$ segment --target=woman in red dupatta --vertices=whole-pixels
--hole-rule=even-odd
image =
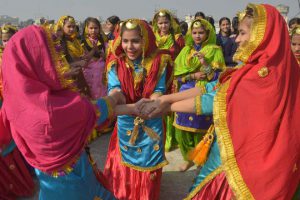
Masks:
[[[175,103],[171,105],[171,111],[190,112],[196,112],[195,109],[203,113],[214,112],[214,132],[215,139],[213,143],[206,162],[202,166],[187,199],[255,199],[259,200],[266,199],[286,200],[292,198],[297,188],[300,178],[299,168],[300,164],[300,128],[299,124],[300,112],[300,69],[291,50],[289,36],[285,21],[278,11],[272,6],[263,4],[259,5],[249,4],[246,10],[240,14],[240,33],[237,39],[239,47],[234,57],[240,64],[236,68],[228,69],[222,74],[218,84],[213,87],[207,87],[206,93],[202,91],[200,97],[186,99],[200,94],[197,88],[177,94],[161,97],[160,106],[167,105],[163,102]],[[244,29],[242,25],[248,25],[249,32]],[[250,32],[249,37],[245,41],[245,36]],[[154,115],[160,110],[158,109],[150,115]],[[197,104],[191,106],[193,101]]]
[[[118,116],[115,128],[111,139],[106,163],[104,173],[109,182],[116,197],[121,200],[159,200],[160,184],[162,172],[162,167],[167,164],[164,153],[164,131],[162,118],[160,117],[150,120],[146,120],[127,113],[126,115]],[[156,98],[161,95],[170,91],[172,74],[171,56],[160,51],[155,44],[155,36],[146,21],[135,19],[131,19],[123,23],[120,34],[115,40],[112,47],[112,55],[107,67],[108,79],[108,87],[109,93],[112,89],[117,88],[121,90],[126,98],[126,103],[130,104],[138,102],[141,98]],[[126,36],[133,35],[133,38]],[[132,46],[138,46],[137,48]]]

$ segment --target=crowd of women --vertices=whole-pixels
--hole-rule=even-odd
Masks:
[[[181,22],[168,10],[163,9],[156,12],[151,22],[139,19],[120,20],[116,15],[107,19],[106,26],[109,33],[105,34],[99,21],[91,17],[86,19],[80,35],[73,16],[63,16],[54,24],[31,26],[18,30],[13,25],[4,25],[1,29],[3,46],[1,54],[0,171],[0,199],[12,199],[34,195],[35,189],[33,175],[39,180],[39,199],[83,199],[158,200],[161,186],[162,168],[168,164],[164,153],[178,147],[185,161],[178,170],[185,171],[195,164],[199,170],[185,199],[218,199],[222,200],[239,199],[299,199],[300,163],[300,127],[297,122],[300,117],[300,20],[294,19],[289,22],[290,31],[281,14],[272,6],[263,4],[250,4],[231,21],[227,16],[219,20],[220,31],[216,34],[213,18],[198,12],[191,23]],[[112,130],[104,171],[100,171],[90,154],[88,144],[100,134]]]

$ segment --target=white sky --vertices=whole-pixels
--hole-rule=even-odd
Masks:
[[[155,9],[162,8],[176,10],[179,18],[183,18],[187,14],[194,14],[198,11],[202,11],[207,15],[212,15],[217,20],[221,17],[226,16],[230,18],[235,17],[236,12],[244,9],[249,1],[245,0],[104,0],[27,0],[0,0],[0,15],[6,15],[18,17],[22,20],[44,16],[47,18],[57,20],[59,16],[68,14],[74,16],[78,20],[83,20],[89,16],[96,17],[100,16],[103,20],[112,15],[117,15],[122,19],[134,17],[139,18],[152,19]],[[299,11],[298,0],[270,0],[260,1],[254,0],[250,3],[265,3],[274,5],[283,4],[290,6],[289,18],[294,17]]]

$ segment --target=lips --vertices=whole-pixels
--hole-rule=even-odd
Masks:
[[[294,53],[295,57],[300,58],[300,52],[296,53]]]

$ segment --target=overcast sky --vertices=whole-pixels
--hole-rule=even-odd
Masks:
[[[96,17],[100,16],[103,20],[112,15],[118,15],[119,17],[124,19],[133,17],[140,18],[151,19],[155,9],[162,8],[176,10],[179,18],[183,18],[187,14],[193,14],[198,11],[202,11],[207,15],[211,15],[216,19],[225,16],[232,18],[238,10],[243,10],[249,1],[247,0],[104,0],[26,0],[0,0],[0,15],[6,15],[18,17],[22,20],[44,16],[47,18],[57,20],[59,16],[68,14],[73,16],[78,20],[83,20],[89,16]],[[252,3],[265,3],[274,5],[283,4],[290,6],[289,18],[294,17],[299,11],[298,0],[269,0],[261,1],[253,0]]]

